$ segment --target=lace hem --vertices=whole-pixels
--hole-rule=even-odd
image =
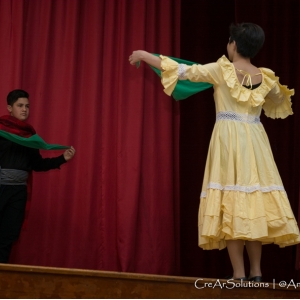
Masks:
[[[216,122],[220,121],[221,120],[228,120],[242,122],[252,124],[259,124],[260,122],[260,118],[259,116],[244,114],[237,113],[235,112],[228,111],[224,112],[218,112],[216,116]]]
[[[252,193],[256,191],[260,191],[264,193],[270,192],[273,191],[282,191],[286,192],[283,186],[273,185],[267,187],[263,187],[258,184],[256,185],[250,186],[230,185],[222,186],[221,184],[217,183],[210,182],[207,186],[206,189],[215,189],[223,191],[236,191],[248,193]],[[207,193],[205,192],[207,191],[202,191],[200,195],[200,198],[205,198]]]

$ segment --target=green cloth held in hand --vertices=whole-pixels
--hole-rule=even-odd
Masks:
[[[192,82],[188,80],[178,80],[178,81],[172,95],[175,100],[182,100],[187,98],[195,94],[212,87],[213,85],[209,83],[205,82]],[[192,65],[198,63],[188,61],[181,59],[170,57],[172,59],[180,64]],[[152,66],[150,66],[155,72],[157,75],[161,77],[161,71],[158,69]],[[159,54],[158,54],[154,54],[152,55],[159,56]]]
[[[23,146],[31,148],[49,150],[58,150],[71,148],[69,146],[65,146],[56,144],[47,144],[39,135],[35,134],[27,138],[23,137],[20,136],[15,134],[9,133],[3,130],[0,130],[0,136],[4,137],[6,139]]]

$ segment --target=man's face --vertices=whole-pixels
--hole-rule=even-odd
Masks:
[[[29,102],[28,98],[18,98],[18,99],[12,106],[10,105],[7,106],[8,111],[9,111],[11,116],[13,116],[18,119],[22,121],[25,121],[29,116]]]

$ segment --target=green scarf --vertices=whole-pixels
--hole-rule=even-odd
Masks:
[[[212,84],[205,82],[192,82],[188,80],[178,80],[178,81],[172,95],[175,100],[182,100],[187,98],[197,93],[207,89],[213,86]],[[172,57],[169,57],[180,64],[192,65],[197,63],[192,62]],[[152,66],[150,66],[155,72],[157,75],[161,77],[161,71],[158,69]],[[159,54],[158,54],[154,54],[152,55],[159,56]]]
[[[26,147],[39,149],[50,150],[58,150],[71,148],[68,146],[64,146],[56,144],[47,144],[39,135],[35,134],[29,137],[22,137],[15,134],[10,133],[3,130],[0,130],[0,136],[4,137],[6,139],[18,144]]]

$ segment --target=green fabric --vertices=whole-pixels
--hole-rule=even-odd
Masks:
[[[69,146],[65,146],[56,144],[47,144],[41,137],[36,134],[35,134],[28,138],[17,136],[19,135],[12,134],[2,130],[0,130],[0,136],[4,137],[6,139],[23,146],[31,148],[49,150],[55,150],[66,149],[70,148]]]
[[[182,100],[187,98],[197,93],[212,87],[212,84],[204,82],[192,82],[188,80],[178,80],[178,81],[172,95],[175,100]],[[169,57],[172,59],[177,62],[181,64],[192,65],[197,63],[192,62],[172,57]],[[150,66],[155,72],[160,78],[161,76],[161,71],[158,69],[152,66]],[[159,54],[154,54],[155,56],[159,56]]]

